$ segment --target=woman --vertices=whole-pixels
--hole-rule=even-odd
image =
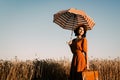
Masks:
[[[69,45],[72,53],[73,53],[73,56],[71,64],[70,76],[70,80],[82,80],[82,71],[86,69],[87,65],[87,45],[86,32],[85,25],[82,25],[80,26],[74,30],[74,31],[76,38],[71,41],[68,42]]]

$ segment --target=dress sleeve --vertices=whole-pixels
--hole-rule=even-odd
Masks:
[[[87,39],[85,37],[83,40],[83,52],[87,53]]]
[[[75,51],[74,47],[75,49],[74,43],[75,39],[73,39],[72,42],[73,43],[69,45],[72,53],[74,54],[74,49]]]

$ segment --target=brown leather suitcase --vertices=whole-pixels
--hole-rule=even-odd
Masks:
[[[98,71],[95,71],[87,70],[82,72],[82,76],[83,80],[98,80]]]

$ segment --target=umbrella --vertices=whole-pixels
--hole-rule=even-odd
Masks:
[[[69,8],[71,9],[63,10],[62,10],[58,12],[55,14],[54,13],[54,17],[53,22],[57,24],[64,29],[70,30],[74,30],[75,29],[80,25],[85,25],[87,30],[91,30],[95,24],[95,23],[92,18],[91,18],[82,10],[78,10],[74,8]]]

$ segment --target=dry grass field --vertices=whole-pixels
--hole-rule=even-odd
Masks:
[[[32,61],[30,60],[22,61],[16,60],[18,61],[10,61],[4,60],[0,60],[0,80],[68,80],[70,68],[70,61],[67,59],[56,60],[52,59],[40,60],[36,59]],[[89,61],[90,69],[93,70],[98,70],[99,74],[99,80],[120,80],[120,58],[118,57],[119,58],[111,59],[93,59]]]

